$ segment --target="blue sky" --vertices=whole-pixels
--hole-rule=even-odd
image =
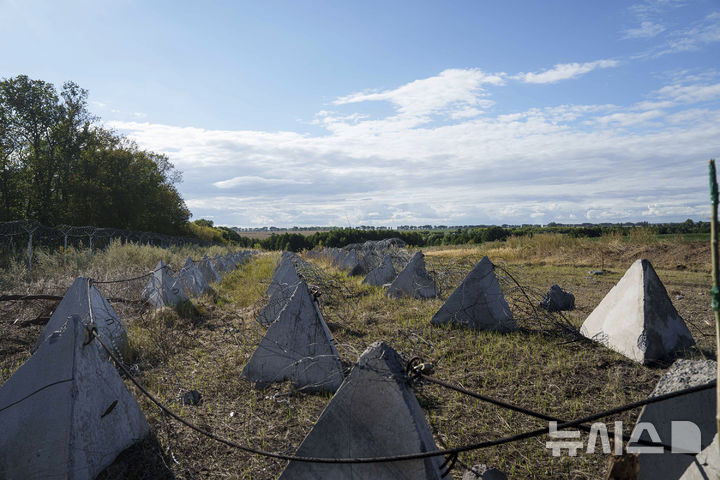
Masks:
[[[90,91],[90,108],[107,126],[134,138],[141,147],[167,154],[185,177],[179,188],[195,218],[211,218],[219,224],[244,226],[449,224],[635,221],[658,222],[708,218],[707,159],[720,157],[720,0],[579,1],[374,1],[352,2],[325,1],[199,2],[167,1],[70,1],[0,0],[0,78],[23,74],[57,84],[71,79]]]

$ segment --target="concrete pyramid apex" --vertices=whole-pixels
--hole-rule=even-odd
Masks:
[[[392,259],[390,255],[385,255],[380,265],[368,273],[362,283],[365,284],[377,286],[381,286],[392,282],[397,277],[397,273],[392,262]]]
[[[201,295],[209,289],[209,285],[200,271],[190,257],[188,257],[186,262],[178,275],[177,281],[184,289],[187,295],[196,297]]]
[[[206,254],[197,265],[199,269],[203,275],[207,283],[219,283],[222,279],[222,278],[216,269],[214,264],[210,258]]]
[[[72,317],[61,331],[53,333],[40,346],[36,353],[21,366],[0,389],[0,478],[15,479],[44,479],[48,478],[93,479],[124,450],[145,437],[149,431],[149,426],[135,399],[126,388],[112,363],[99,353],[95,345],[87,344],[88,334],[80,318]]]
[[[129,356],[128,334],[126,326],[105,298],[95,286],[91,285],[88,278],[78,277],[73,283],[52,315],[32,349],[32,351],[36,351],[44,341],[56,332],[65,329],[71,318],[78,318],[85,322],[89,322],[91,310],[99,335],[108,347],[112,348],[121,356]],[[99,344],[95,345],[102,357],[108,357],[105,351]]]
[[[669,360],[675,353],[696,344],[684,321],[673,306],[665,288],[649,261],[645,259],[635,261],[620,280],[610,291],[585,321],[580,329],[582,334],[638,362],[644,363]]]
[[[335,392],[343,380],[342,365],[337,351],[332,341],[330,333],[304,282],[300,282],[296,287],[289,301],[279,314],[276,321],[270,326],[258,347],[242,371],[241,376],[257,384],[261,388],[270,383],[290,380],[296,388],[306,391],[324,391]]]
[[[258,322],[264,325],[268,325],[275,321],[279,313],[285,306],[301,280],[297,272],[296,267],[293,261],[294,257],[290,252],[284,252],[281,257],[275,269],[271,280],[267,290],[267,294],[269,298],[267,303],[258,316]]]
[[[216,254],[214,258],[214,262],[217,270],[221,272],[226,273],[230,272],[232,269],[228,264],[228,263],[225,257],[220,255],[221,254]]]
[[[296,455],[335,458],[349,458],[399,455],[438,450],[422,410],[414,394],[407,385],[405,369],[402,360],[396,351],[383,342],[375,342],[362,354],[356,365],[327,405],[314,426],[297,450]],[[369,479],[380,480],[439,480],[442,457],[432,457],[424,459],[384,463],[356,464],[328,464],[297,462],[290,462],[279,480],[308,480],[312,479],[343,480]]]
[[[387,295],[394,298],[398,298],[404,296],[427,299],[438,297],[438,290],[435,282],[429,275],[426,270],[424,256],[423,252],[417,252],[411,259],[403,271],[401,271],[392,283],[387,291]]]
[[[464,325],[477,330],[488,330],[502,332],[508,332],[517,330],[517,326],[494,271],[494,266],[486,255],[470,272],[433,317],[431,321],[432,325],[449,324]]]
[[[167,306],[173,307],[186,300],[187,298],[180,283],[171,275],[167,266],[161,259],[156,266],[150,279],[142,292],[142,296],[157,309]]]

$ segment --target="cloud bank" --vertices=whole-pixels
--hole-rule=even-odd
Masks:
[[[720,85],[705,78],[683,77],[647,94],[643,100],[631,105],[557,105],[507,113],[494,103],[491,89],[504,87],[510,82],[549,83],[571,79],[599,68],[615,67],[615,60],[557,65],[541,73],[489,74],[477,69],[452,69],[390,89],[349,94],[333,101],[332,107],[341,111],[320,110],[314,121],[319,133],[212,130],[139,122],[111,122],[110,126],[130,135],[144,148],[167,153],[186,178],[180,188],[196,218],[213,218],[220,224],[250,226],[273,225],[362,225],[520,223],[627,221],[674,221],[707,216],[705,162],[720,152]],[[351,110],[364,102],[383,102],[392,108],[390,113],[376,116]]]

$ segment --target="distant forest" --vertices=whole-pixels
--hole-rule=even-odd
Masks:
[[[132,141],[100,126],[99,120],[87,110],[88,92],[73,82],[66,82],[59,91],[51,83],[20,76],[0,80],[0,221],[33,219],[50,226],[61,224],[106,227],[155,232],[174,235],[186,235],[191,233],[188,223],[190,213],[175,186],[182,178],[165,155],[139,149]]]
[[[283,250],[300,251],[321,246],[330,247],[342,247],[349,244],[395,237],[400,238],[410,245],[419,247],[449,245],[476,244],[493,241],[502,241],[511,236],[530,236],[543,233],[565,234],[574,237],[599,237],[605,234],[618,233],[624,235],[630,234],[634,230],[639,230],[656,235],[681,234],[706,234],[710,232],[710,222],[696,222],[689,219],[681,223],[649,224],[630,227],[621,224],[596,226],[557,226],[507,227],[493,226],[477,228],[460,228],[445,231],[427,230],[404,231],[400,230],[368,230],[348,228],[341,228],[319,232],[306,236],[299,233],[273,234],[269,237],[261,240],[242,236],[237,232],[226,227],[219,227],[224,240],[245,247],[259,247],[269,250]],[[212,222],[205,220],[198,220],[208,227],[213,227]]]

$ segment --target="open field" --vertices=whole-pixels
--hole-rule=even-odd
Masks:
[[[527,303],[523,290],[535,301],[555,282],[576,295],[576,310],[565,316],[577,328],[635,259],[649,257],[699,346],[686,354],[692,358],[714,358],[714,334],[709,295],[709,249],[706,244],[682,239],[625,238],[575,239],[558,235],[538,236],[475,246],[426,248],[428,269],[442,288],[441,298],[427,301],[386,299],[383,289],[360,285],[361,278],[350,278],[325,262],[315,262],[321,274],[317,279],[322,311],[347,369],[370,343],[384,339],[407,359],[418,356],[436,364],[434,376],[487,395],[549,414],[569,419],[647,397],[664,369],[639,365],[601,346],[578,340],[552,323],[560,317],[537,316]],[[170,309],[154,314],[135,304],[113,304],[128,325],[135,358],[125,360],[134,366],[143,385],[181,416],[221,436],[268,450],[292,453],[312,427],[330,397],[293,392],[289,384],[278,384],[260,392],[238,376],[266,329],[255,322],[279,253],[263,253],[224,278],[213,293],[195,301],[198,313],[185,319]],[[207,439],[169,420],[126,380],[149,420],[155,438],[130,452],[108,469],[103,478],[193,478],[274,479],[286,463],[248,455]],[[177,268],[188,254],[199,256],[200,250],[165,250],[116,245],[90,259],[78,253],[63,264],[52,254],[38,261],[36,283],[24,285],[20,263],[3,275],[2,293],[63,293],[78,274],[107,278],[128,277],[151,268],[160,257]],[[546,424],[425,383],[414,388],[439,447],[451,447],[502,437]],[[430,318],[474,264],[486,254],[496,263],[501,283],[521,330],[510,335],[430,326]],[[603,477],[608,459],[601,454],[554,458],[545,446],[547,437],[461,454],[452,478],[460,479],[465,467],[482,462],[505,471],[511,479],[594,479]],[[44,302],[0,304],[0,382],[4,382],[29,356],[29,349],[43,327],[33,319],[47,317],[54,306]],[[142,281],[99,286],[106,296],[138,299]],[[196,388],[204,399],[199,406],[183,406],[180,401],[183,392]],[[630,434],[640,409],[612,418],[623,421],[625,433]],[[588,269],[605,268],[605,275],[588,276]]]
[[[281,235],[284,234],[300,234],[306,236],[310,236],[318,232],[326,231],[328,230],[294,230],[282,229],[284,230],[268,231],[242,231],[238,232],[240,236],[256,239],[262,240],[268,238],[273,234]]]

